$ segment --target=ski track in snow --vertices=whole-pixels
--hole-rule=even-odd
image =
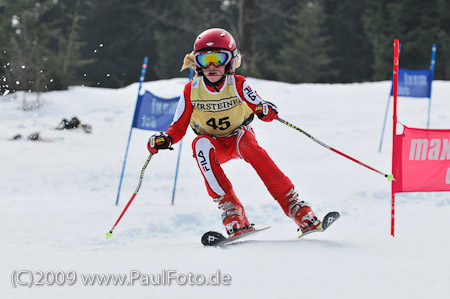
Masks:
[[[223,167],[245,207],[250,221],[260,226],[271,225],[269,230],[222,248],[204,248],[200,242],[201,235],[208,230],[224,231],[220,221],[221,213],[208,196],[200,173],[192,156],[191,143],[195,136],[189,128],[183,142],[179,177],[175,206],[170,205],[176,161],[180,144],[174,145],[175,151],[161,151],[149,163],[140,192],[108,241],[105,237],[135,190],[141,169],[148,156],[146,142],[153,132],[133,130],[119,206],[114,205],[130,126],[132,120],[138,84],[119,89],[73,87],[66,91],[55,91],[42,94],[42,108],[25,112],[20,109],[22,95],[18,94],[16,100],[0,100],[0,222],[2,230],[0,253],[1,268],[0,287],[3,298],[296,298],[409,298],[444,297],[450,292],[450,225],[447,220],[450,213],[450,193],[413,193],[396,195],[396,238],[390,236],[390,185],[383,177],[324,148],[279,122],[265,123],[256,119],[252,124],[259,142],[294,183],[302,199],[310,203],[320,218],[332,209],[341,212],[341,218],[325,233],[312,234],[297,241],[295,224],[285,216],[250,166],[239,160],[228,161]],[[391,107],[382,152],[377,152],[390,82],[343,84],[290,84],[249,78],[250,82],[262,97],[277,104],[282,118],[296,125],[325,143],[383,172],[391,173],[392,124]],[[144,286],[137,283],[132,286],[85,286],[80,279],[81,274],[129,274],[132,269],[145,274],[157,274],[165,270],[174,270],[180,274],[194,273],[208,276],[219,271],[232,277],[230,286],[202,286],[180,285]],[[12,286],[11,274],[18,270],[45,271],[76,271],[79,280],[72,286]],[[431,116],[431,128],[450,129],[450,82],[434,81]],[[427,100],[399,98],[398,115],[401,122],[411,127],[426,127]],[[145,83],[143,88],[163,97],[174,97],[180,94],[187,79],[179,78]],[[74,116],[93,126],[93,133],[52,130],[62,119]],[[59,138],[54,142],[8,141],[15,134],[26,136],[38,130],[46,138]]]

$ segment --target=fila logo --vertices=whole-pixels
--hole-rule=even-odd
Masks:
[[[209,235],[208,237],[208,241],[209,243],[213,242],[218,239],[218,238],[212,235]]]
[[[246,94],[253,102],[256,98],[256,96],[253,91],[248,85],[244,90],[246,91]]]
[[[210,168],[208,168],[208,164],[209,164],[207,160],[204,155],[203,151],[201,150],[200,150],[197,155],[202,159],[200,160],[199,161],[200,166],[204,172],[210,171]]]
[[[248,86],[243,85],[245,86],[244,90],[246,99],[255,104],[259,104],[260,100],[261,100],[258,94],[250,88],[250,86],[246,85]]]

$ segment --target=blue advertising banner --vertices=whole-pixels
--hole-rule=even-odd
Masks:
[[[147,91],[142,95],[138,96],[132,127],[146,130],[163,131],[167,130],[172,122],[177,106],[180,97],[169,99],[158,97]]]
[[[432,82],[434,78],[434,74],[436,54],[436,45],[432,44],[432,49],[430,65],[430,69],[418,70],[413,70],[401,68],[398,69],[398,81],[397,96],[400,97],[428,98],[428,105],[427,128],[429,128],[430,124],[431,98]],[[393,84],[392,84],[388,99],[379,147],[379,151],[381,152],[387,118],[390,104],[390,100],[393,95]]]
[[[427,98],[431,98],[431,85],[433,78],[432,69],[418,70],[411,70],[407,69],[399,68],[398,79],[398,96],[406,97]],[[393,91],[391,87],[391,96],[393,95]]]

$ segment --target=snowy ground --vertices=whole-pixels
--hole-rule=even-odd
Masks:
[[[204,248],[199,240],[206,230],[223,230],[220,223],[220,212],[209,198],[191,152],[190,144],[195,135],[189,130],[183,142],[176,203],[170,206],[175,168],[179,145],[172,151],[162,151],[150,162],[139,194],[109,240],[105,236],[134,192],[142,166],[148,156],[145,143],[153,132],[134,130],[119,205],[114,206],[137,90],[137,83],[119,90],[79,87],[74,87],[67,91],[45,93],[41,109],[25,112],[20,109],[21,94],[14,101],[0,101],[0,225],[2,229],[0,252],[0,289],[2,298],[334,298],[445,298],[450,291],[450,200],[449,193],[413,193],[397,195],[396,238],[390,237],[390,185],[383,177],[324,148],[279,122],[265,123],[255,120],[253,125],[260,143],[295,184],[302,198],[312,204],[317,214],[322,216],[329,210],[339,210],[343,216],[329,231],[296,240],[296,228],[270,196],[252,168],[243,161],[232,160],[223,166],[247,210],[250,221],[260,226],[270,224],[272,228],[251,238],[248,242],[223,248]],[[322,141],[384,172],[391,173],[391,116],[387,128],[383,151],[379,154],[378,147],[390,82],[351,84],[291,84],[249,79],[262,97],[278,104],[281,117],[295,124]],[[132,285],[87,286],[82,283],[82,274],[128,274],[134,270],[152,276],[172,269],[178,274],[212,275],[218,271],[231,276],[231,284],[218,286],[179,285],[173,280],[171,285],[146,286],[137,281]],[[72,285],[34,286],[12,286],[12,274],[29,269],[36,282],[40,271],[67,274],[73,270],[78,278]],[[431,128],[450,128],[450,82],[438,82],[434,82],[431,118]],[[399,121],[413,127],[426,127],[427,100],[399,99]],[[168,97],[178,96],[187,80],[182,78],[146,83],[144,87],[159,96]],[[93,133],[51,130],[63,119],[75,115],[93,126]],[[40,130],[42,137],[59,139],[51,143],[7,140],[17,134],[27,135]],[[30,282],[30,271],[19,275],[20,281]]]

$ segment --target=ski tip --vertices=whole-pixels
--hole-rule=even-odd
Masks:
[[[218,232],[212,231],[210,231],[202,235],[201,241],[204,246],[222,246],[226,244],[228,244],[240,239],[270,228],[272,226],[264,226],[266,227],[259,228],[255,228],[252,230],[236,235],[232,237],[226,237],[222,234]]]
[[[322,222],[323,229],[324,231],[332,224],[337,220],[340,218],[340,213],[336,211],[331,212],[327,213]]]
[[[326,214],[322,221],[316,228],[309,230],[305,232],[299,231],[299,233],[296,238],[300,238],[308,234],[316,232],[323,232],[330,226],[338,219],[340,218],[340,213],[335,211]]]
[[[331,211],[333,212],[328,212],[325,216],[324,218],[330,217],[330,216],[338,218],[340,217],[340,213],[336,211]]]
[[[202,244],[205,246],[215,246],[222,241],[226,239],[221,233],[213,231],[209,231],[209,232],[204,233],[201,239]]]

